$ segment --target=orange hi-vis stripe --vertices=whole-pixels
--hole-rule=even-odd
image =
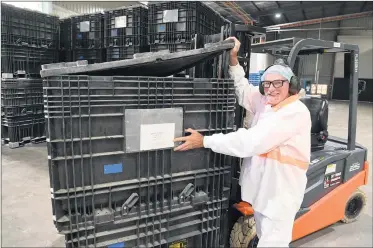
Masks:
[[[276,150],[270,151],[271,152],[265,154],[261,154],[260,157],[262,157],[272,159],[277,161],[283,164],[293,165],[305,170],[307,170],[309,165],[309,163],[304,161],[299,160],[286,155],[282,155],[279,149],[274,149]]]

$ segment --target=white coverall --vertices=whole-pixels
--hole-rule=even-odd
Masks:
[[[234,81],[236,93],[240,105],[253,114],[252,128],[246,129],[242,128],[229,134],[216,134],[204,137],[204,147],[209,148],[218,153],[244,158],[240,178],[242,200],[251,204],[254,210],[254,216],[256,223],[257,234],[259,239],[258,247],[288,247],[292,239],[292,231],[295,216],[303,200],[307,181],[306,172],[309,164],[311,145],[310,137],[311,125],[310,111],[299,99],[298,95],[291,96],[273,108],[266,103],[266,97],[259,92],[259,88],[249,84],[241,65],[230,66],[229,72]]]

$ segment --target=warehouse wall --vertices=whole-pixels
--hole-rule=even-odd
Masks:
[[[372,70],[373,60],[372,56],[373,52],[373,40],[372,36],[365,36],[359,35],[361,36],[347,35],[341,35],[337,37],[338,41],[346,43],[355,44],[359,46],[359,78],[366,78],[373,79],[373,74]],[[334,77],[344,77],[344,54],[336,54],[335,65]]]
[[[134,1],[110,2],[101,1],[99,2],[92,2],[84,1],[79,2],[75,1],[76,2],[68,1],[60,1],[48,2],[40,1],[38,2],[5,2],[3,3],[11,4],[17,7],[30,9],[31,10],[36,10],[44,13],[49,14],[55,15],[61,18],[65,18],[70,16],[75,15],[86,13],[94,13],[102,11],[109,9],[137,4],[140,2]]]
[[[337,38],[338,41],[355,44],[359,46],[359,79],[366,82],[366,87],[365,91],[361,92],[358,97],[359,101],[373,102],[373,74],[372,70],[373,60],[372,56],[373,52],[373,17],[365,17],[365,18],[346,20],[343,21],[341,25],[345,26],[356,27],[358,26],[367,28],[367,30],[341,30]],[[333,99],[348,100],[349,98],[348,90],[349,86],[349,80],[344,78],[344,56],[341,54],[337,54],[335,60],[335,66],[333,86]]]
[[[343,26],[357,27],[358,26],[367,27],[367,30],[341,30],[337,38],[337,41],[354,44],[358,45],[360,50],[359,63],[359,78],[366,78],[373,79],[372,68],[373,62],[372,58],[373,50],[373,17],[365,17],[365,18],[345,20],[340,24]],[[344,77],[344,68],[343,64],[344,60],[342,54],[337,54],[335,61],[335,68],[334,77]]]
[[[88,13],[95,13],[103,11],[109,9],[127,6],[138,4],[140,2],[134,1],[109,2],[102,1],[86,2],[80,2],[74,1],[76,2],[64,1],[55,1],[53,3],[52,14],[59,16],[61,18],[65,18],[74,15]]]
[[[373,19],[372,15],[367,17],[355,19],[344,20],[341,22],[341,26],[344,27],[367,27],[367,30],[341,30],[339,33],[339,35],[345,35],[364,36],[368,36],[372,37],[373,33]]]
[[[19,8],[25,8],[30,10],[34,10],[42,12],[42,2],[6,2],[6,1],[3,3],[8,4],[15,6]]]
[[[318,30],[300,31],[285,32],[279,33],[271,33],[267,35],[267,41],[294,37],[322,39],[325,40],[338,41],[338,36],[354,36],[354,40],[362,42],[362,47],[365,55],[363,55],[360,61],[361,69],[362,70],[361,75],[368,76],[372,74],[371,65],[372,67],[372,51],[369,47],[369,44],[372,45],[373,29],[373,16],[368,17],[345,20],[338,22],[322,23],[321,28],[336,28],[340,26],[343,27],[366,27],[366,30],[337,29],[333,30],[322,30],[319,32]],[[341,65],[341,55],[329,54],[319,55],[318,67],[319,69],[319,84],[329,84],[328,93],[331,94],[331,92],[334,76],[339,76],[344,73],[343,68]],[[309,80],[313,83],[316,82],[316,67],[317,55],[311,55],[307,56],[301,56],[301,61],[299,73],[301,80]],[[316,29],[320,28],[319,24],[315,25],[309,25],[298,28],[302,29]],[[353,43],[350,38],[349,42]]]
[[[315,55],[300,56],[301,61],[299,65],[299,71],[298,75],[300,78],[301,82],[307,81],[311,81],[311,83],[316,83],[318,75],[318,84],[325,85],[331,85],[333,81],[334,54],[324,54],[319,56]],[[306,31],[298,31],[284,32],[277,34],[272,34],[269,38],[267,35],[267,40],[278,39],[282,39],[294,37],[305,38],[309,38],[327,40],[335,41],[336,39],[338,30],[308,30]],[[320,28],[334,28],[338,27],[338,22],[323,23]],[[319,29],[320,25],[319,24],[315,25],[309,25],[298,28],[300,29]],[[317,73],[315,72],[320,71]]]

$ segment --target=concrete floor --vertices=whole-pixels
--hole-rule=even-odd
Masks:
[[[63,235],[58,235],[52,221],[52,217],[47,160],[47,153],[45,143],[16,149],[10,149],[6,146],[2,146],[2,217],[1,221],[2,227],[2,247],[64,247],[64,239]],[[368,196],[368,203],[359,221],[349,224],[336,224],[295,242],[291,246],[300,247],[372,247],[372,168],[370,174],[369,185],[362,188]],[[372,165],[372,124],[373,104],[360,104],[358,108],[357,137],[358,142],[368,148],[370,164]],[[330,102],[329,131],[332,136],[347,137],[348,105],[344,102]]]

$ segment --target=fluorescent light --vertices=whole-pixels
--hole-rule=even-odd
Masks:
[[[280,18],[282,16],[280,15],[282,14],[279,13],[275,14],[276,19],[277,18]]]

